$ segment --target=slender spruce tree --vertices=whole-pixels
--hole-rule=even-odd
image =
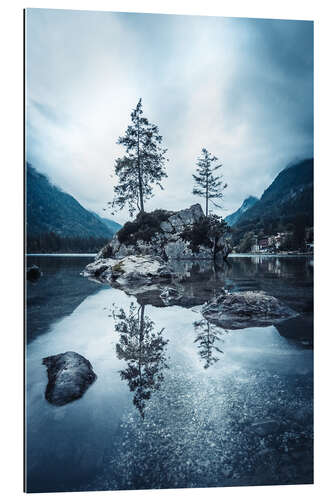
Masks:
[[[204,147],[202,150],[202,154],[198,159],[196,165],[197,165],[196,174],[193,174],[195,185],[193,189],[193,194],[205,198],[205,214],[208,218],[209,210],[209,203],[212,202],[214,206],[220,208],[222,207],[212,200],[221,200],[223,197],[223,192],[227,185],[223,182],[223,178],[222,174],[218,175],[214,175],[215,172],[222,168],[222,164],[218,164],[218,158],[209,153]]]
[[[161,147],[162,139],[157,126],[151,123],[143,115],[142,104],[142,100],[140,97],[138,104],[131,114],[131,123],[126,130],[125,135],[119,138],[117,143],[124,146],[126,153],[123,157],[116,160],[115,171],[118,178],[118,184],[114,187],[115,199],[109,204],[115,209],[122,209],[127,203],[131,217],[137,211],[144,212],[144,205],[145,201],[153,196],[153,185],[156,184],[163,190],[161,182],[167,175],[165,171],[165,163],[167,160],[165,154],[167,150]]]

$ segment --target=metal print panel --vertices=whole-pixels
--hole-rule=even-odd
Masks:
[[[26,240],[25,416],[25,491],[47,492],[306,484],[313,483],[313,22],[298,21],[30,9],[25,12],[25,136]]]

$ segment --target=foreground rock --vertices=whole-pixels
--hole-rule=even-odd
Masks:
[[[217,263],[211,260],[179,260],[166,263],[159,257],[141,256],[131,256],[121,259],[102,259],[88,264],[80,274],[100,283],[106,283],[122,290],[129,295],[135,296],[140,305],[152,305],[156,307],[162,307],[176,305],[187,308],[201,305],[215,297],[217,289],[221,289],[224,283],[225,272],[228,267],[227,262],[221,261],[221,266],[217,267]],[[133,261],[137,262],[138,273],[129,276],[126,272],[120,275],[119,267],[126,271],[128,261]],[[151,263],[156,261],[157,273],[151,273],[154,269]]]
[[[125,288],[128,286],[149,286],[156,283],[169,282],[175,275],[170,267],[159,257],[143,256],[130,255],[121,259],[115,259],[109,258],[97,260],[87,265],[82,274],[89,277],[93,277],[102,282],[105,282]]]
[[[57,406],[61,406],[73,401],[81,397],[92,383],[96,380],[97,377],[92,368],[91,364],[86,358],[75,352],[68,351],[68,352],[44,358],[42,363],[47,366],[48,382],[45,394],[45,397],[49,403]]]
[[[264,292],[259,292],[248,291],[244,292],[238,292],[230,293],[224,292],[215,299],[209,302],[202,307],[202,315],[209,321],[217,325],[227,329],[235,329],[256,326],[265,326],[275,324],[298,315],[295,311],[290,308],[275,297],[268,295]]]
[[[165,260],[203,259],[226,258],[231,249],[225,236],[204,234],[203,228],[207,227],[206,219],[200,204],[195,204],[189,208],[175,212],[159,210],[149,213],[140,213],[133,222],[128,222],[98,254],[96,260],[108,258],[119,258],[130,255],[149,255],[161,257]]]

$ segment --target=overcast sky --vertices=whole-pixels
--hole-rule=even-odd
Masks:
[[[260,196],[277,174],[289,163],[313,155],[313,22],[138,14],[34,9],[28,9],[26,17],[27,160],[65,191],[70,193],[85,207],[105,216],[103,209],[112,198],[116,177],[110,178],[116,158],[123,155],[123,148],[115,143],[129,123],[131,111],[142,96],[144,114],[152,122],[158,125],[168,152],[168,179],[164,182],[165,190],[155,189],[155,196],[146,205],[146,210],[161,208],[178,210],[201,200],[192,195],[192,174],[202,147],[206,148],[222,161],[225,181],[229,184],[225,194],[223,216],[233,212],[248,195]],[[121,222],[127,220],[128,214],[124,211],[112,217]]]

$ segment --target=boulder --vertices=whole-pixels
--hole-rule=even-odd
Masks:
[[[47,366],[48,384],[46,388],[45,397],[49,403],[58,406],[62,406],[75,400],[81,398],[91,384],[95,381],[97,377],[93,370],[90,362],[81,355],[75,352],[68,351],[57,355],[47,357],[43,359],[43,364]]]
[[[37,265],[33,265],[27,268],[27,279],[30,281],[37,281],[42,275],[42,273],[40,269]]]
[[[149,285],[164,282],[169,282],[175,275],[171,268],[158,256],[153,257],[148,255],[131,255],[120,259],[114,259],[110,258],[97,260],[87,265],[82,274],[85,276],[97,278],[100,282],[106,282],[126,289],[126,287],[140,284]]]
[[[236,329],[254,326],[265,326],[275,324],[287,319],[299,315],[288,306],[276,298],[261,291],[256,292],[251,291],[228,293],[223,291],[219,296],[202,307],[202,315],[209,321],[221,327],[228,329]]]
[[[97,255],[96,260],[108,258],[120,258],[131,255],[149,255],[161,257],[165,260],[182,260],[205,259],[212,259],[218,255],[225,259],[230,251],[230,247],[226,239],[222,235],[218,240],[215,250],[213,241],[209,241],[204,244],[196,245],[194,248],[189,241],[184,238],[183,231],[203,220],[204,214],[200,204],[195,204],[188,208],[177,212],[171,212],[160,210],[146,214],[141,212],[132,223],[127,223]],[[133,232],[129,227],[133,226]]]

